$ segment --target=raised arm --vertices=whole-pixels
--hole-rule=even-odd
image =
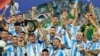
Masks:
[[[26,32],[25,39],[26,44],[27,43],[29,35],[28,29],[30,28],[27,26],[23,27],[25,28],[25,34]]]
[[[6,11],[9,7],[9,5],[6,5],[2,14],[4,16],[6,12]]]
[[[35,19],[35,15],[36,7],[32,7],[32,20],[34,20]]]
[[[78,18],[78,0],[76,0],[71,11],[71,15],[75,17],[74,18],[72,24],[74,27]]]
[[[96,18],[97,19],[96,13],[95,13],[93,4],[91,4],[93,3],[89,4],[89,8],[93,21],[97,24]]]
[[[44,39],[44,41],[46,45],[46,47],[48,47],[50,43],[51,42],[47,39],[46,34],[46,33],[42,28],[38,28],[39,33],[41,37],[40,37],[43,41]]]
[[[89,20],[96,29],[96,31],[98,31],[98,27],[99,28],[95,22],[93,20],[91,16],[89,16],[88,20],[89,18]]]
[[[77,6],[75,9],[74,7],[74,11],[75,13],[74,18],[72,24],[74,27],[76,24],[76,22],[78,18],[78,11]]]
[[[75,16],[75,9],[73,8],[77,8],[78,4],[78,1],[80,0],[75,0],[75,2],[72,8],[71,13],[72,16]]]

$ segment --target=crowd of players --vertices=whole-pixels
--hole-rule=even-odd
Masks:
[[[2,56],[99,56],[100,50],[100,36],[99,38],[100,30],[98,25],[96,13],[94,11],[94,7],[90,2],[89,7],[89,11],[84,14],[83,15],[84,19],[85,17],[84,21],[81,21],[81,22],[77,19],[79,18],[79,10],[78,5],[76,2],[73,6],[73,7],[70,14],[66,11],[68,10],[63,10],[62,9],[60,17],[62,18],[58,19],[57,15],[53,15],[49,13],[48,16],[49,16],[51,21],[50,25],[46,28],[43,28],[42,26],[43,24],[39,22],[38,23],[36,30],[33,32],[29,32],[29,27],[24,25],[23,20],[24,22],[23,16],[22,14],[14,15],[10,16],[9,19],[6,20],[4,16],[0,15],[0,38],[1,40],[6,42],[6,46],[4,47],[4,51],[2,52]],[[36,7],[33,7],[32,10],[32,20],[38,20],[35,17]],[[59,26],[59,22],[60,20],[61,24]],[[80,24],[78,24],[79,22],[80,22]]]

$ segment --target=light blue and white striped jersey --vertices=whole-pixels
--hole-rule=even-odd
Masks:
[[[9,24],[8,32],[12,34],[13,36],[15,33],[15,28],[13,23]]]
[[[46,47],[45,43],[43,39],[42,40],[39,32],[37,28],[34,33],[36,36],[36,40],[37,38],[36,42],[39,44],[40,52],[44,49],[46,48]]]
[[[19,37],[20,35],[20,33],[15,31],[13,34],[13,36],[15,36]]]
[[[71,56],[84,56],[86,54],[83,54],[80,50],[79,46],[80,46],[84,49],[86,49],[86,44],[84,42],[80,43],[76,42],[78,41],[74,39],[72,41],[72,47],[71,52]]]
[[[35,35],[37,40],[35,41],[38,42],[41,38],[41,37],[38,29],[37,28],[34,32]]]
[[[9,41],[9,39],[6,43],[7,47],[9,45],[12,45],[12,41]]]
[[[62,37],[61,38],[65,45],[67,49],[71,48],[71,40],[69,38],[67,31],[63,28],[61,28],[59,32],[61,35],[62,33]]]
[[[24,53],[25,49],[23,48],[18,46],[17,48],[13,48],[15,47],[12,45],[10,45],[6,47],[5,50],[7,50],[7,56],[24,56],[25,52]]]
[[[43,49],[46,49],[46,44],[44,40],[39,39],[38,41],[40,50],[41,53]]]
[[[56,30],[56,33],[59,33],[62,29],[61,25],[60,27],[59,25]]]
[[[49,56],[65,56],[65,52],[59,48],[56,50],[53,49],[53,47],[49,47],[48,49],[50,53]]]
[[[26,51],[27,51],[27,55],[30,56],[40,56],[40,47],[38,43],[33,44],[29,43],[28,43]]]
[[[44,41],[41,43],[39,43],[40,52],[42,52],[43,49],[46,49],[46,45]]]
[[[94,50],[99,49],[100,51],[100,45],[99,41],[93,42],[91,41],[87,43],[87,50]]]
[[[59,37],[56,33],[52,38],[49,33],[48,35],[47,33],[47,37],[51,44],[55,38],[57,38],[62,42],[60,43],[64,43],[60,36]]]
[[[78,26],[73,26],[71,23],[68,27],[72,35],[72,37],[76,36],[77,31],[81,28]]]
[[[19,36],[19,32],[18,34],[15,30],[14,24],[12,23],[10,24],[9,25],[8,32],[12,34],[14,36]],[[20,27],[21,31],[25,31],[24,27]]]
[[[17,33],[17,32],[13,30],[8,32],[12,34],[12,36],[18,36],[19,38],[20,33]]]

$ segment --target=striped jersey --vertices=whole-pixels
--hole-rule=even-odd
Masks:
[[[63,28],[62,27],[59,31],[60,34],[62,34],[62,37],[61,38],[64,43],[66,47],[66,48],[70,49],[68,48],[71,48],[71,41],[66,30]]]
[[[77,26],[73,26],[71,23],[68,27],[72,35],[72,37],[74,37],[79,29],[81,27]]]
[[[91,41],[87,43],[87,50],[94,50],[99,49],[100,51],[100,42],[99,41],[93,42]]]
[[[26,52],[27,50],[27,55],[30,56],[40,56],[41,49],[39,43],[35,43],[35,44],[28,43],[27,46],[27,48]]]
[[[76,42],[78,41],[74,39],[72,41],[72,47],[71,52],[71,56],[84,56],[84,55],[81,51],[79,47],[80,46],[84,49],[86,49],[86,44],[84,42],[80,43]]]
[[[26,50],[24,49],[26,48],[22,47],[19,46],[15,48],[13,45],[10,45],[5,48],[5,49],[7,52],[7,56],[24,56],[25,52],[24,51]]]
[[[65,52],[59,48],[56,50],[53,49],[53,47],[49,47],[51,48],[48,48],[50,53],[49,56],[65,56]]]

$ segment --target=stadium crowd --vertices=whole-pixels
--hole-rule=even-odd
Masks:
[[[32,7],[31,13],[32,17],[33,18],[25,20],[23,14],[19,14],[15,15],[13,14],[15,13],[11,12],[11,16],[7,19],[2,15],[0,15],[0,41],[4,41],[7,44],[4,46],[4,50],[2,52],[2,56],[100,56],[99,54],[100,52],[100,29],[98,24],[97,17],[96,13],[95,13],[93,4],[91,2],[88,6],[88,11],[84,12],[84,14],[82,14],[82,16],[84,19],[85,20],[80,20],[81,18],[79,20],[79,10],[78,3],[75,2],[72,7],[69,11],[65,9],[64,8],[61,12],[60,10],[60,16],[56,15],[56,13],[54,14],[55,11],[51,11],[46,15],[50,18],[48,19],[41,20],[41,17],[43,16],[44,18],[44,15],[41,16],[40,15],[40,19],[37,19],[36,14],[37,16],[37,7]],[[24,25],[27,23],[23,22],[29,20],[34,22],[34,20],[36,20],[35,24],[36,24],[35,26],[29,23],[30,24]],[[2,42],[0,44],[0,46],[3,45]],[[8,6],[4,7],[7,8],[7,7]],[[43,22],[46,21],[46,23]],[[34,31],[31,30],[33,29]],[[70,14],[69,12],[70,10]]]

